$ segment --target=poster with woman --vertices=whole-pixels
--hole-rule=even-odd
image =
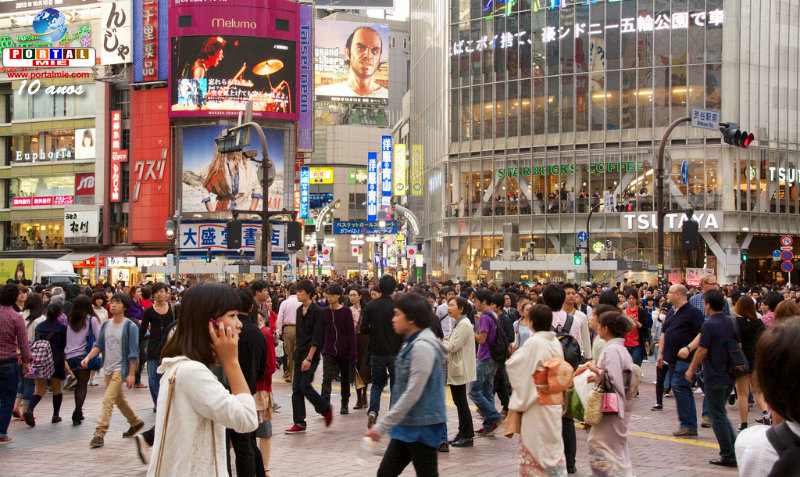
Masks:
[[[84,159],[95,159],[95,128],[86,128],[84,129],[76,129],[75,132],[74,142],[75,146],[75,159],[79,160]]]

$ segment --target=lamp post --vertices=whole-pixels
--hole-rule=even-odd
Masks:
[[[334,201],[330,202],[323,207],[317,217],[315,225],[315,237],[317,244],[317,253],[318,261],[323,258],[322,251],[325,233],[324,232],[324,225],[325,218],[329,212],[335,209],[338,209],[341,204],[341,199],[337,199]],[[322,273],[321,271],[322,267],[321,262],[318,268],[318,273],[321,278]],[[331,219],[331,225],[333,222]]]
[[[176,263],[175,268],[176,284],[180,277],[179,271],[180,261],[180,245],[179,241],[180,227],[180,221],[181,199],[177,198],[177,208],[172,218],[167,220],[165,224],[165,230],[168,239],[172,240],[175,253],[175,257]]]
[[[666,145],[670,134],[680,124],[691,121],[691,117],[682,117],[675,120],[665,131],[660,143],[657,155],[656,184],[655,196],[656,218],[656,228],[657,242],[656,246],[659,288],[664,286],[664,269],[666,268],[664,262],[664,229],[663,224],[664,218],[667,212],[664,206],[664,182],[665,178],[664,163],[664,154]]]
[[[591,207],[587,220],[586,233],[587,265],[587,277],[590,282],[593,282],[592,278],[591,269],[591,245],[590,232],[590,221],[593,214],[596,210],[600,207],[601,203],[598,203]]]

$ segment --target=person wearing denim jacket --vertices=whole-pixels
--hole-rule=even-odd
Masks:
[[[130,390],[134,385],[136,365],[139,353],[138,327],[133,321],[125,317],[125,313],[131,302],[127,294],[117,293],[112,296],[109,305],[111,318],[101,326],[98,338],[91,351],[81,362],[81,367],[86,367],[89,362],[101,352],[103,353],[106,390],[102,405],[102,410],[96,426],[94,436],[90,443],[91,449],[104,446],[104,437],[108,429],[113,407],[115,403],[130,424],[130,428],[124,433],[122,437],[132,437],[144,426],[144,422],[133,410],[124,395],[122,389],[123,381]],[[122,326],[121,336],[117,338],[115,329],[109,327]],[[114,345],[119,338],[119,349],[115,349]]]
[[[433,314],[424,297],[415,293],[401,295],[395,306],[395,314],[392,321],[395,332],[405,336],[404,343],[395,360],[395,381],[393,386],[389,411],[365,436],[375,441],[388,431],[391,439],[377,473],[378,477],[396,476],[401,474],[409,462],[413,462],[417,475],[437,475],[438,448],[443,434],[446,430],[446,419],[443,360],[446,353],[444,345],[439,341],[429,327],[433,322]]]

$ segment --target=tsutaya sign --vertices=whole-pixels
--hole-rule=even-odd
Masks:
[[[497,178],[502,179],[509,177],[515,177],[519,176],[526,177],[545,175],[572,174],[576,172],[576,164],[564,164],[562,165],[546,165],[527,167],[512,167],[502,168],[497,171]],[[624,172],[630,172],[643,171],[643,162],[626,161],[628,162],[608,162],[590,163],[585,166],[586,171],[591,174],[599,173]]]
[[[800,169],[791,168],[775,167],[769,167],[770,181],[775,181],[777,176],[777,181],[782,182],[786,182],[787,184],[800,183]]]
[[[724,21],[724,12],[721,8],[710,11],[699,11],[695,12],[683,11],[657,13],[653,16],[646,12],[642,12],[636,17],[620,18],[616,24],[609,20],[605,25],[600,22],[577,22],[570,26],[548,26],[529,32],[524,30],[501,32],[491,36],[485,35],[453,42],[449,49],[450,56],[459,56],[487,50],[504,49],[513,49],[523,45],[544,44],[561,41],[571,37],[575,39],[586,37],[604,37],[606,31],[613,32],[617,31],[624,35],[665,30],[687,30],[691,27],[721,27]],[[548,8],[563,8],[571,6],[597,3],[593,1],[573,1],[568,2],[564,1],[547,1]],[[540,9],[544,1],[539,0]]]
[[[621,217],[621,223],[620,228],[624,231],[651,231],[656,230],[656,213],[642,213],[640,214],[623,214]],[[715,211],[703,211],[694,213],[693,218],[699,225],[699,231],[706,232],[717,231],[721,229],[722,223],[722,213]],[[687,219],[685,213],[675,213],[665,215],[664,222],[664,231],[680,231],[683,224]]]

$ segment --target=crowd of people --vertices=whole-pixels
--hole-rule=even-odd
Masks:
[[[88,387],[104,382],[105,392],[90,448],[103,447],[114,405],[130,424],[123,437],[132,439],[149,475],[229,475],[234,465],[238,476],[269,476],[273,411],[279,407],[272,394],[273,375],[291,382],[292,424],[284,434],[300,434],[308,429],[306,400],[330,427],[336,403],[342,416],[351,412],[351,386],[356,395],[353,410],[366,409],[365,441],[376,442],[388,434],[389,442],[376,475],[397,476],[412,462],[418,476],[438,476],[438,453],[471,446],[478,437],[519,434],[519,475],[562,476],[576,472],[576,422],[588,427],[588,458],[593,476],[632,476],[635,471],[627,445],[629,420],[638,398],[643,361],[656,362],[656,402],[650,411],[663,412],[663,397],[674,397],[677,409],[675,438],[698,436],[698,425],[711,428],[721,450],[709,464],[739,468],[741,475],[797,475],[800,462],[800,408],[797,404],[800,325],[800,294],[796,289],[718,284],[714,275],[704,275],[697,286],[674,284],[665,290],[648,284],[496,284],[461,282],[405,284],[386,274],[377,281],[303,279],[295,283],[192,284],[82,287],[75,284],[47,287],[11,281],[0,289],[0,446],[14,441],[7,431],[13,416],[34,428],[36,406],[51,390],[53,405],[52,423],[60,423],[64,389],[74,391],[73,426],[81,425]],[[148,387],[157,418],[150,430],[127,402],[124,388]],[[458,429],[453,435],[448,431],[445,405],[447,389],[458,412]],[[726,406],[737,404],[740,421],[735,430],[728,418]],[[388,383],[391,397],[388,410],[381,411],[381,396]],[[481,428],[475,429],[468,399],[476,406]],[[697,389],[704,395],[699,420],[694,395]],[[333,381],[339,381],[339,403],[332,402]],[[320,393],[312,384],[322,366]],[[757,418],[750,422],[750,406],[758,406]],[[147,386],[141,381],[146,368]]]

